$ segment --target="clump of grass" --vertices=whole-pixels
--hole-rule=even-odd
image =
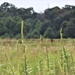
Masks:
[[[27,68],[27,64],[26,60],[27,60],[26,56],[25,45],[23,45],[23,49],[24,57],[24,75],[28,75]]]
[[[47,46],[46,47],[46,56],[47,66],[47,70],[49,73],[49,58]]]
[[[40,52],[38,59],[39,63],[39,67],[38,65],[40,71],[40,75],[43,75],[44,66],[43,61],[44,63],[43,59],[44,61],[42,54]]]
[[[24,75],[28,75],[27,68],[27,64],[26,60],[27,60],[26,56],[26,52],[24,42],[24,37],[23,33],[24,25],[22,20],[21,29],[21,34],[22,46],[22,50],[24,54]]]
[[[68,74],[67,73],[67,68],[69,71],[68,64],[68,59],[67,54],[64,47],[63,47],[60,52],[60,59],[61,63],[60,61],[61,65],[61,69],[64,71],[64,75]]]
[[[23,31],[24,27],[24,22],[22,20],[21,29],[21,37],[22,43],[23,45],[24,37]]]
[[[63,42],[62,32],[62,28],[60,28],[60,37],[62,48],[60,52],[61,57],[60,55],[61,59],[60,57],[61,65],[61,66],[64,72],[64,75],[68,75],[66,74],[69,73],[69,66],[68,55],[65,49]]]
[[[63,36],[62,38],[62,28],[60,28],[60,38],[62,41]]]
[[[73,75],[75,74],[75,72],[74,65],[75,67],[74,63],[74,59],[72,54],[72,50],[71,52],[71,70],[72,68],[71,73],[72,71]]]

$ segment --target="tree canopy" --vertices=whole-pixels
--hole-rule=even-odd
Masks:
[[[4,3],[0,5],[0,37],[9,38],[19,38],[20,36],[21,22],[23,19],[24,23],[24,34],[25,38],[39,38],[40,36],[41,35],[46,38],[59,38],[59,33],[61,26],[63,30],[62,33],[63,31],[63,37],[66,38],[75,38],[75,6],[71,5],[65,5],[62,9],[57,6],[52,8],[48,8],[43,12],[45,13],[39,13],[35,12],[35,11],[32,7],[28,8],[18,8],[14,5],[10,3],[6,2],[4,2]]]

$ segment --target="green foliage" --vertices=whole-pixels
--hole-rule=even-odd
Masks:
[[[75,25],[70,21],[68,21],[66,26],[63,31],[64,35],[64,37],[73,37],[71,38],[75,37],[75,33],[74,35],[75,31],[74,28],[75,30]]]
[[[39,34],[38,30],[33,30],[35,31],[31,31],[33,32],[29,34],[28,33],[27,38],[40,38],[40,34]]]
[[[48,28],[47,29],[44,34],[44,37],[47,38],[54,38],[54,36],[55,36],[53,31],[50,27]]]
[[[49,20],[45,20],[42,24],[40,32],[43,36],[44,34],[44,32],[48,29],[46,28],[50,27],[51,23]]]
[[[16,37],[16,35],[20,34],[21,24],[22,19],[24,22],[24,33],[25,37],[29,38],[33,38],[33,37],[37,38],[38,37],[39,39],[39,35],[42,35],[46,37],[46,33],[48,38],[49,37],[50,38],[52,36],[56,38],[59,38],[60,33],[58,32],[60,32],[60,28],[62,27],[63,33],[63,37],[65,38],[72,37],[70,38],[75,38],[75,29],[74,31],[75,27],[75,6],[69,5],[64,5],[66,6],[61,9],[57,6],[52,8],[49,8],[44,11],[44,13],[39,13],[35,12],[33,8],[32,7],[28,8],[20,8],[14,7],[16,6],[12,4],[7,2],[4,2],[4,3],[0,5],[0,36],[5,37],[9,36],[10,38],[12,37]],[[49,34],[48,28],[50,27],[52,29],[51,34],[50,32],[51,36],[47,34]],[[37,30],[39,34],[37,35],[34,34],[35,30]]]

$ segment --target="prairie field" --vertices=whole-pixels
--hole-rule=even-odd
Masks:
[[[75,39],[65,39],[59,40],[61,39],[55,39],[52,41],[49,39],[42,39],[44,40],[36,39],[28,39],[23,41],[23,42],[22,44],[21,40],[11,39],[0,39],[0,75],[75,75]]]

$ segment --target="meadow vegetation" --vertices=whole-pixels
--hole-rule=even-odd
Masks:
[[[74,52],[75,48],[75,39],[62,39],[62,41],[58,39],[54,39],[54,40],[52,43],[50,39],[43,39],[42,41],[39,39],[28,39],[23,41],[23,44],[19,41],[15,39],[0,39],[0,75],[75,75],[75,55],[74,57],[75,51]]]

